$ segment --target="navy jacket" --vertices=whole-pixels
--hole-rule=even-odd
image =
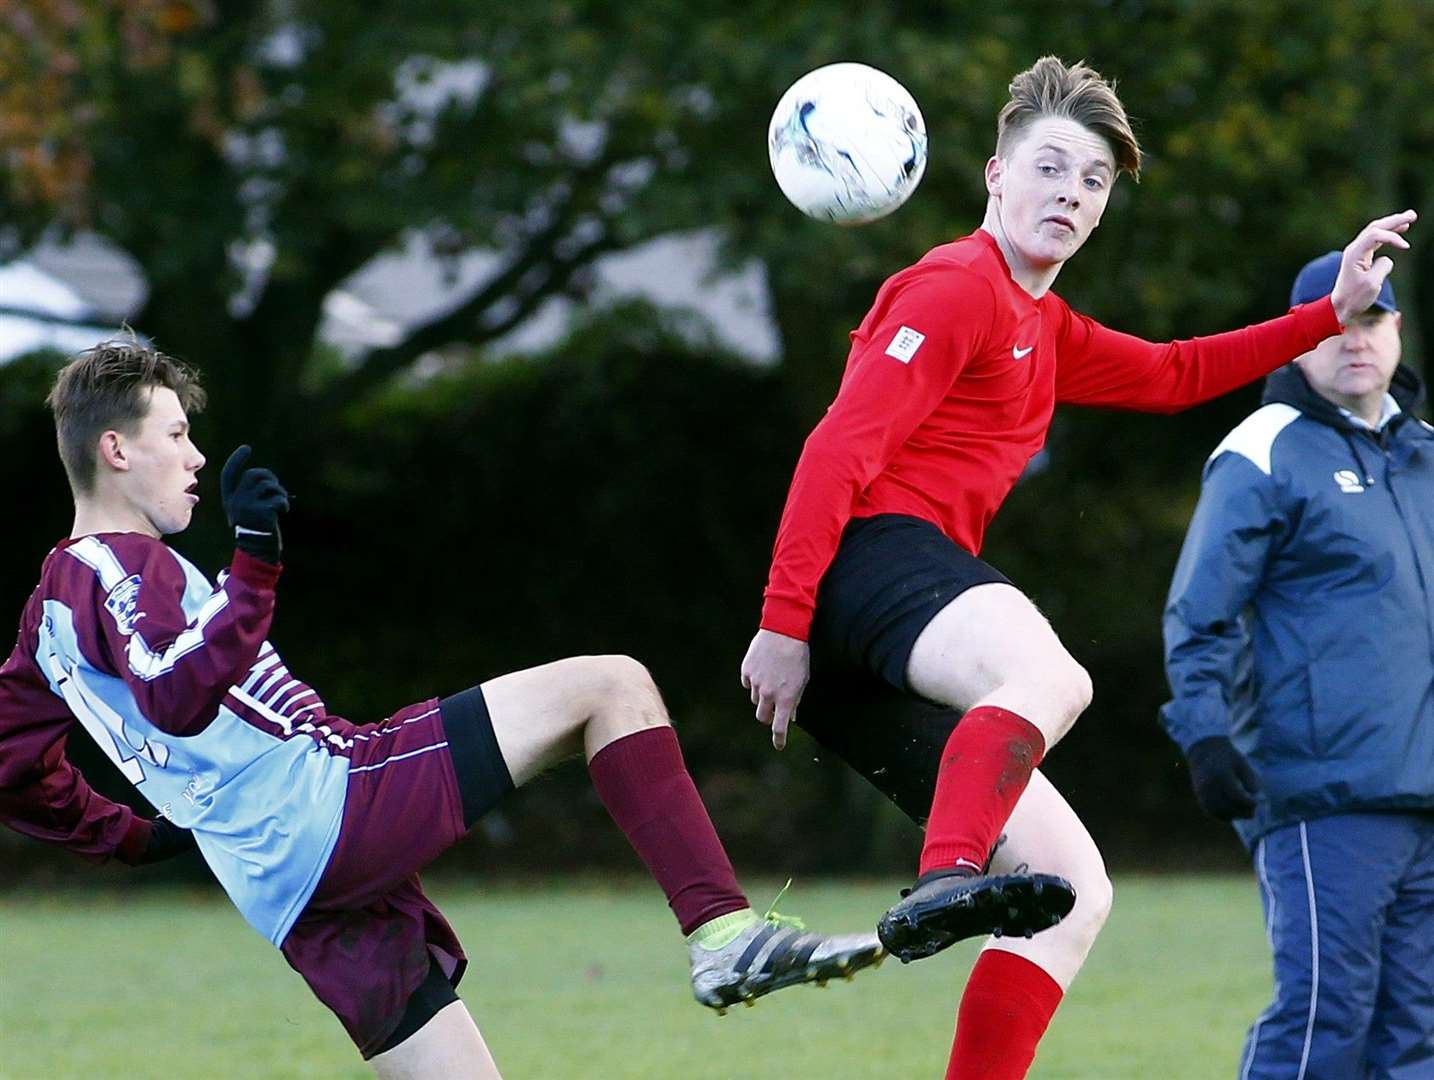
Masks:
[[[1256,815],[1235,825],[1247,843],[1285,823],[1333,812],[1362,809],[1434,808],[1434,429],[1407,411],[1422,399],[1422,385],[1410,370],[1401,366],[1390,391],[1404,410],[1376,433],[1356,425],[1310,388],[1298,366],[1286,365],[1267,380],[1264,405],[1231,432],[1206,463],[1201,495],[1178,562],[1164,614],[1166,669],[1174,697],[1160,713],[1165,728],[1183,750],[1204,737],[1229,734],[1260,776],[1263,788]]]

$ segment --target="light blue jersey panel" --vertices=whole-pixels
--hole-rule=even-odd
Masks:
[[[263,732],[223,706],[203,733],[185,737],[170,735],[149,723],[124,680],[96,669],[80,652],[71,609],[55,600],[45,601],[36,657],[53,690],[142,795],[175,824],[192,830],[206,861],[243,917],[276,946],[281,943],[312,895],[336,843],[345,801],[349,762],[302,734],[285,739]],[[215,591],[201,573],[176,555],[190,582],[182,601],[190,620]]]

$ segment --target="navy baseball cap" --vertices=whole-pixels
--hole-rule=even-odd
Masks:
[[[1332,251],[1307,263],[1296,276],[1291,291],[1291,306],[1310,302],[1328,295],[1332,292],[1339,271],[1342,252]],[[1398,310],[1391,281],[1386,277],[1378,295],[1371,307],[1395,314]]]

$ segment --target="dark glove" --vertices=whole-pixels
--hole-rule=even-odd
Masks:
[[[145,865],[166,860],[195,849],[197,845],[191,832],[161,816],[152,819],[152,828],[147,847],[134,865]]]
[[[235,547],[258,559],[276,566],[280,561],[282,545],[278,521],[278,514],[289,510],[289,496],[271,469],[245,468],[252,451],[248,444],[239,447],[231,454],[221,473],[221,496],[227,519],[235,531]]]
[[[1196,799],[1204,812],[1222,822],[1251,817],[1254,812],[1261,782],[1247,761],[1227,736],[1213,736],[1199,740],[1190,747],[1186,754]]]

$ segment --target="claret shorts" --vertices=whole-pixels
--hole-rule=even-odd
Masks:
[[[405,708],[381,723],[360,727],[353,746],[347,796],[337,844],[313,897],[280,948],[287,960],[303,977],[317,997],[334,1012],[366,1059],[396,1044],[394,1034],[412,1034],[414,1001],[431,1013],[448,1002],[467,964],[463,949],[450,925],[422,890],[417,872],[460,839],[476,820],[513,788],[480,689],[474,688],[447,699],[433,699]]]

